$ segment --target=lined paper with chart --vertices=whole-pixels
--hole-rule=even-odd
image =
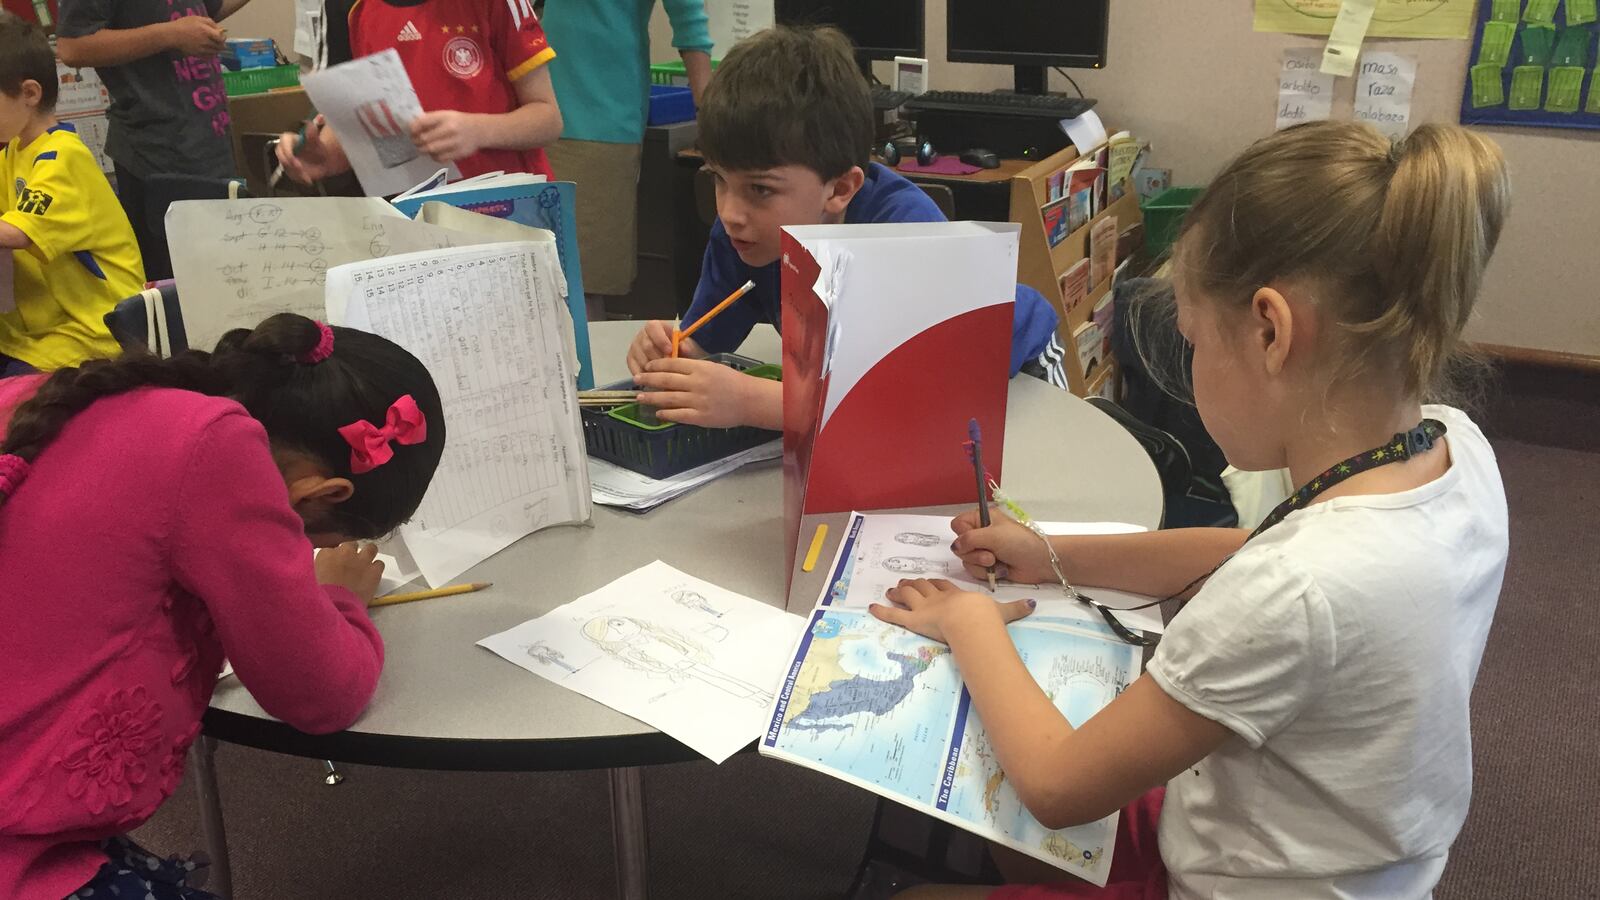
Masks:
[[[189,346],[209,351],[229,328],[253,327],[275,313],[292,312],[320,319],[325,309],[325,283],[329,269],[343,264],[386,257],[394,254],[489,243],[494,239],[409,220],[379,199],[343,197],[181,201],[170,205],[165,220]]]
[[[406,545],[430,585],[442,585],[525,535],[548,526],[585,521],[590,517],[590,494],[575,387],[576,365],[565,333],[570,327],[561,293],[558,257],[553,244],[518,242],[418,253],[338,267],[328,273],[330,314],[337,298],[347,298],[343,324],[386,336],[416,355],[434,376],[445,412],[447,438],[440,466],[416,516],[400,530]]]

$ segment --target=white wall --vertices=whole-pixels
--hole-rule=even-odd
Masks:
[[[295,0],[254,0],[223,22],[231,38],[272,38],[287,54],[293,46],[294,24],[293,13]]]
[[[1252,32],[1252,0],[1118,0],[1113,4],[1107,69],[1072,73],[1108,124],[1153,141],[1155,164],[1173,169],[1175,183],[1204,184],[1235,152],[1273,129],[1279,56],[1284,47],[1318,45],[1318,38]],[[1548,129],[1484,128],[1504,148],[1513,172],[1514,210],[1487,277],[1471,337],[1486,343],[1600,356],[1600,133]],[[1457,121],[1469,43],[1465,41],[1368,41],[1368,46],[1417,55],[1419,64],[1411,121]],[[927,0],[927,38],[932,87],[954,89],[1010,87],[1009,68],[948,63],[945,59],[945,0]],[[652,25],[653,54],[658,61],[675,58],[660,10]],[[1353,79],[1340,79],[1333,115],[1348,119],[1353,97]],[[1052,72],[1051,89],[1071,90],[1064,79]]]

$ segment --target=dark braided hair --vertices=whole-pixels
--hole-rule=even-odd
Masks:
[[[356,491],[347,501],[334,505],[330,518],[307,527],[352,538],[374,538],[390,532],[415,514],[441,457],[446,436],[441,401],[431,375],[416,357],[388,339],[357,330],[334,327],[334,350],[327,360],[312,365],[299,361],[321,341],[321,325],[296,314],[278,314],[252,329],[237,329],[224,334],[213,353],[191,350],[163,361],[139,349],[113,360],[96,360],[52,373],[31,398],[17,407],[0,447],[0,455],[13,454],[32,464],[72,417],[100,398],[144,387],[176,388],[235,400],[262,424],[275,450],[294,450],[316,460],[334,476],[351,479]],[[391,403],[406,393],[414,398],[427,421],[427,440],[414,445],[393,444],[394,459],[360,476],[351,472],[350,446],[338,433],[339,428],[361,419],[381,426]]]

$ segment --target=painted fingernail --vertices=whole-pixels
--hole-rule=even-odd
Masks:
[[[1026,602],[1029,608],[1032,609],[1036,608],[1037,604],[1036,600],[1030,598],[1026,600]]]

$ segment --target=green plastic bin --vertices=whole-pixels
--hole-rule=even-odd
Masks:
[[[297,65],[290,64],[278,66],[222,71],[227,96],[236,97],[266,92],[274,89],[291,87],[299,85],[299,69]]]
[[[1184,217],[1205,188],[1180,186],[1169,188],[1140,206],[1144,221],[1146,252],[1153,257],[1159,257],[1167,251],[1176,239]]]
[[[653,64],[650,67],[651,84],[662,86],[674,86],[685,87],[689,85],[685,64],[680,60],[663,63]],[[711,67],[714,72],[719,65],[721,60],[711,59]]]

